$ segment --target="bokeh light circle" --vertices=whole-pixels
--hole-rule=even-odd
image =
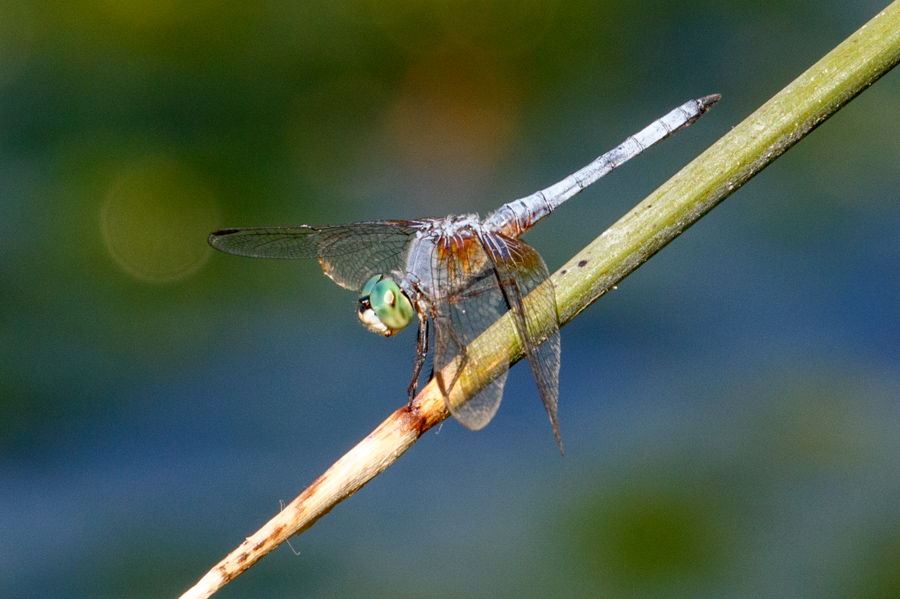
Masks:
[[[190,169],[170,159],[156,158],[144,162],[122,173],[112,185],[100,216],[104,242],[114,261],[127,273],[137,279],[148,282],[165,283],[183,279],[197,272],[209,258],[211,250],[206,243],[207,235],[218,226],[219,212],[213,194]]]

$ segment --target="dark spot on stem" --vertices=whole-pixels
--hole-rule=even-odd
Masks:
[[[583,267],[589,262],[586,260],[582,260],[578,262],[578,267]]]
[[[566,271],[568,270],[564,269],[560,271],[560,275],[564,275],[568,272]]]

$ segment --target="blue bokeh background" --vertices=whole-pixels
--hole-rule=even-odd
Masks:
[[[404,401],[416,335],[379,339],[355,323],[354,296],[323,277],[317,264],[248,260],[212,253],[204,236],[215,227],[336,223],[488,211],[559,179],[688,98],[718,92],[724,99],[707,117],[571,201],[525,237],[554,270],[658,185],[883,8],[883,0],[725,0],[715,3],[586,0],[328,1],[0,0],[0,539],[0,597],[176,597]],[[487,429],[474,434],[451,420],[425,437],[395,465],[301,536],[272,554],[221,592],[220,597],[900,597],[900,78],[885,77],[564,329],[559,415],[567,454],[560,458],[527,367],[514,367],[499,414]]]

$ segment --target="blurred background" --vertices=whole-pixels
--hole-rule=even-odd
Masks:
[[[413,331],[383,340],[355,322],[355,295],[326,280],[316,262],[257,261],[212,253],[205,236],[218,227],[312,224],[488,211],[561,179],[675,106],[701,95],[720,92],[724,98],[708,116],[571,201],[526,236],[553,271],[652,190],[877,13],[888,0],[724,0],[719,2],[568,0],[308,1],[0,0],[0,539],[0,597],[167,598],[179,595],[404,401],[416,339]],[[222,591],[218,597],[900,597],[900,74],[892,72],[562,330],[560,421],[567,456],[560,457],[527,366],[513,368],[499,415],[477,434],[451,420],[427,435],[394,466],[292,543],[279,549]]]

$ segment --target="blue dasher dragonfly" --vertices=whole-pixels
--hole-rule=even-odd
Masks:
[[[511,313],[521,346],[528,360],[561,451],[562,447],[557,417],[560,340],[555,295],[547,267],[539,253],[518,238],[571,197],[643,151],[698,120],[721,96],[711,95],[681,105],[575,173],[545,189],[506,204],[481,221],[476,214],[412,220],[359,222],[343,225],[224,229],[210,234],[209,245],[223,252],[244,256],[283,259],[318,259],[325,274],[341,286],[359,292],[357,315],[363,326],[388,338],[418,319],[417,352],[408,394],[411,406],[431,346],[433,375],[453,416],[465,426],[476,431],[487,425],[499,408],[508,369],[513,358],[508,338],[492,339],[501,355],[498,377],[482,389],[460,389],[470,400],[460,405],[450,402],[449,393],[455,386],[471,384],[459,374],[467,364],[467,346],[507,312]],[[541,314],[554,315],[549,330],[539,325]]]

